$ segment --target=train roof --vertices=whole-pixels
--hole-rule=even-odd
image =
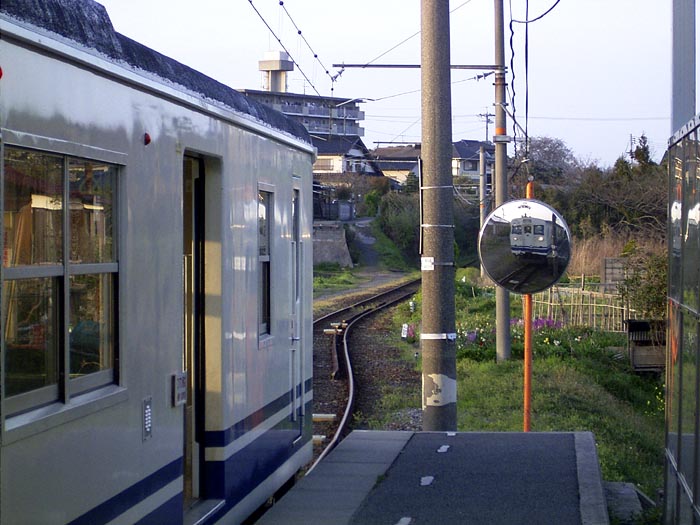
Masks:
[[[281,113],[249,98],[237,91],[183,64],[151,49],[115,31],[105,7],[93,0],[1,0],[0,5],[0,15],[21,25],[29,25],[45,33],[56,35],[63,41],[68,40],[85,51],[105,57],[111,62],[128,67],[138,72],[145,72],[191,91],[206,99],[215,101],[234,111],[309,143],[311,139],[305,127]]]

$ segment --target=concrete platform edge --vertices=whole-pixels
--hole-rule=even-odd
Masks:
[[[578,481],[579,485],[581,521],[583,525],[609,525],[609,518],[607,507],[607,501],[605,496],[594,436],[591,432],[574,432]]]

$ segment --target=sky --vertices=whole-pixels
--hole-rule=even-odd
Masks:
[[[262,89],[262,75],[257,66],[266,51],[286,49],[297,64],[288,81],[289,92],[362,99],[364,141],[369,149],[392,142],[420,142],[420,69],[372,68],[339,68],[333,64],[418,64],[420,60],[420,0],[196,0],[97,0],[104,5],[117,31],[236,89]],[[529,24],[513,23],[512,52],[510,20],[535,19],[553,6],[557,0],[504,0],[505,38],[509,110],[515,114],[518,126],[532,137],[560,138],[579,160],[605,167],[612,166],[618,157],[626,155],[642,134],[648,138],[653,160],[660,161],[671,135],[671,2],[659,0],[560,0],[546,16]],[[450,0],[450,55],[452,65],[494,64],[494,2],[490,0]],[[495,113],[493,77],[477,78],[488,71],[452,70],[452,140],[493,138],[493,121],[488,126],[483,115]],[[512,119],[508,118],[508,134],[514,136]]]

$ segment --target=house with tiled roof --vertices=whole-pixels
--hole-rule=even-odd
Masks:
[[[473,140],[461,140],[453,143],[452,148],[452,174],[454,178],[454,184],[462,188],[467,188],[478,194],[478,187],[480,183],[480,150],[483,145],[487,189],[490,188],[492,170],[493,172],[495,146],[491,143]],[[408,176],[418,176],[418,166],[421,153],[421,144],[411,144],[378,148],[373,151],[376,163],[386,176],[404,185]]]
[[[355,175],[382,176],[382,172],[374,160],[369,151],[359,136],[335,135],[312,135],[312,141],[318,152],[316,161],[313,166],[314,176],[344,175],[351,174]]]
[[[377,148],[372,152],[375,158],[375,162],[385,175],[401,185],[405,184],[408,177],[413,176],[418,177],[419,170],[418,166],[421,148],[420,144],[413,144],[409,145],[403,145]]]
[[[492,172],[495,160],[495,146],[493,143],[473,140],[463,140],[453,143],[452,152],[452,171],[453,177],[459,178],[464,176],[464,185],[473,184],[478,186],[480,175],[480,150],[483,145],[484,153],[485,171],[488,185],[490,184]]]

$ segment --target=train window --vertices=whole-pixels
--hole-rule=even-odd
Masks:
[[[259,308],[258,315],[259,333],[262,335],[270,333],[270,315],[271,311],[270,298],[271,287],[270,278],[270,244],[271,238],[270,229],[271,227],[270,220],[272,213],[272,193],[264,191],[259,191],[258,196],[258,224],[259,282],[258,290]]]
[[[9,413],[23,411],[51,401],[68,401],[71,395],[114,382],[117,262],[115,240],[115,207],[117,166],[103,162],[74,158],[6,145],[4,155],[3,206],[4,237],[2,293],[5,397]]]

